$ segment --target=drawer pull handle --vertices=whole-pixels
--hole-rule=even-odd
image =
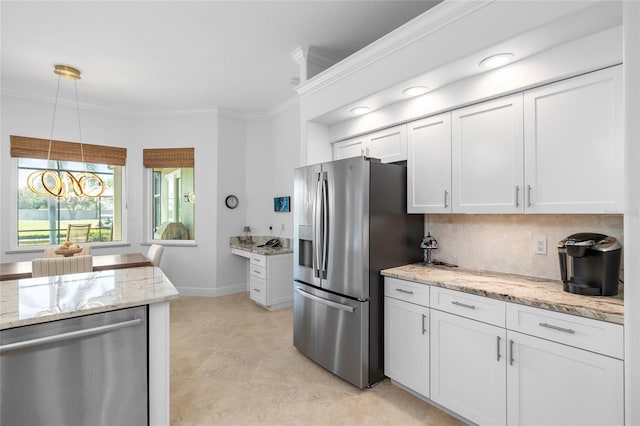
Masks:
[[[256,288],[254,288],[254,291],[259,292],[261,292],[261,290]]]
[[[398,292],[404,293],[407,294],[415,294],[413,293],[415,292],[406,290],[399,288],[394,289]]]
[[[477,308],[473,305],[471,305],[456,301],[452,301],[451,304],[452,304],[463,307],[471,309],[475,309]]]
[[[565,328],[553,325],[546,323],[539,323],[539,325],[543,327],[552,329],[556,330],[561,331],[572,334],[575,334],[575,330],[569,328]]]
[[[256,274],[260,274],[260,271],[258,270],[254,270],[254,271]]]
[[[509,363],[511,365],[513,365],[514,361],[514,355],[513,350],[514,342],[515,341],[511,340],[509,342],[509,350],[510,354]]]
[[[426,331],[425,326],[425,321],[426,315],[424,314],[422,314],[422,334],[424,335]]]

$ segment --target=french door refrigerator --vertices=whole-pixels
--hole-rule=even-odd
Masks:
[[[313,361],[360,388],[369,386],[383,379],[383,280],[379,273],[381,269],[421,261],[419,245],[424,231],[423,215],[406,215],[406,168],[400,165],[386,164],[364,157],[355,157],[296,169],[294,183],[294,346]]]

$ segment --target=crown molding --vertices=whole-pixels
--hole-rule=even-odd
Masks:
[[[0,93],[3,96],[11,97],[31,101],[49,104],[53,106],[56,101],[55,97],[49,96],[38,96],[19,91],[2,89]],[[81,110],[91,111],[126,117],[131,117],[135,115],[133,112],[115,108],[99,105],[80,102],[78,104]],[[58,98],[57,103],[59,105],[75,109],[77,103],[73,100]]]
[[[443,1],[429,10],[339,62],[298,86],[296,90],[299,95],[305,96],[327,87],[359,70],[368,66],[418,41],[427,37],[443,28],[492,3],[497,0],[473,0],[469,1]]]
[[[86,103],[78,103],[81,110],[91,111],[129,118],[152,118],[193,117],[216,116],[233,119],[261,121],[274,119],[281,114],[299,106],[299,96],[295,95],[282,102],[264,111],[240,111],[219,107],[205,109],[191,110],[161,111],[132,111],[119,109]],[[48,96],[36,96],[22,92],[2,89],[0,95],[20,99],[53,105],[56,98]],[[58,104],[67,107],[75,109],[76,105],[75,101],[58,98]]]

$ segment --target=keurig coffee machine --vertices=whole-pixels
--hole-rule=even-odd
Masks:
[[[558,248],[561,276],[564,290],[571,293],[598,296],[612,296],[618,293],[619,272],[621,259],[621,245],[616,238],[596,233],[578,233],[569,236],[558,243]]]

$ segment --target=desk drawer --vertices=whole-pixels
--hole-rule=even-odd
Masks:
[[[258,278],[254,276],[250,276],[250,298],[256,302],[263,305],[267,305],[267,293],[266,295],[267,290],[266,281],[262,279]]]
[[[624,357],[624,334],[622,325],[577,316],[513,303],[507,303],[507,328],[512,330],[564,344],[621,359]]]
[[[384,292],[385,296],[391,297],[396,299],[405,301],[426,307],[429,307],[429,286],[427,285],[398,279],[389,277],[385,277],[384,284]]]
[[[266,269],[267,268],[252,264],[250,266],[250,275],[266,280],[267,276],[266,271]]]
[[[435,309],[491,324],[501,327],[505,327],[505,302],[500,300],[490,298],[434,286],[431,286],[431,307]]]
[[[266,267],[267,262],[266,261],[266,256],[262,255],[254,254],[252,252],[250,261],[251,265],[255,265],[259,266]]]

